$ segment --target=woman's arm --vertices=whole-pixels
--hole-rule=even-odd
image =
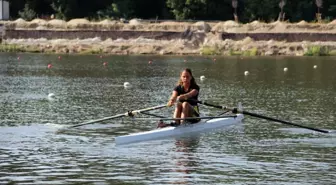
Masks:
[[[176,101],[178,94],[178,92],[174,90],[172,93],[172,94],[167,104],[168,106],[172,106]]]
[[[186,100],[192,97],[193,97],[197,96],[198,92],[198,90],[196,89],[194,89],[188,93],[184,94],[179,96],[178,99],[182,100]]]

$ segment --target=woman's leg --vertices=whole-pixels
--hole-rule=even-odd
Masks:
[[[187,102],[183,102],[182,105],[182,109],[181,118],[191,117],[193,112],[194,111],[192,106]],[[183,121],[182,122],[183,124]]]
[[[174,114],[174,118],[181,118],[181,115],[183,107],[182,103],[177,103],[176,106]],[[175,122],[179,124],[180,122],[180,120],[176,120]]]

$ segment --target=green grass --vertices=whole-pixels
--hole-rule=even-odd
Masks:
[[[126,50],[130,48],[130,46],[123,46],[125,45],[121,46],[121,50]]]
[[[103,50],[101,49],[89,49],[79,52],[79,54],[102,54],[103,52]]]
[[[329,56],[330,54],[329,48],[325,46],[310,46],[309,48],[308,46],[308,50],[304,53],[304,56]]]
[[[0,44],[0,52],[20,52],[37,53],[41,53],[46,52],[37,46],[25,46],[13,44]]]
[[[95,48],[87,51],[91,54],[102,54],[103,53],[103,49],[101,48]]]
[[[230,48],[229,55],[230,56],[255,56],[259,55],[258,49],[255,46],[254,48],[244,51],[235,51],[231,49]]]
[[[336,50],[331,50],[330,52],[329,50],[329,55],[332,56],[336,56]]]
[[[235,51],[232,49],[230,49],[229,52],[229,56],[239,56],[243,55],[243,52],[239,51]]]
[[[14,44],[0,44],[0,52],[19,52],[36,53],[55,53],[59,52],[51,49],[41,49],[40,47],[36,46],[22,46]],[[93,49],[88,49],[81,52],[78,54],[100,54],[104,53],[102,48],[91,48]]]
[[[0,44],[0,52],[23,52],[24,50],[21,46],[14,44]]]
[[[203,55],[218,55],[219,53],[219,49],[218,51],[217,47],[206,46],[202,46],[201,50],[200,48],[200,53]]]
[[[257,56],[258,54],[258,49],[255,47],[249,50],[244,51],[243,55],[246,56]]]

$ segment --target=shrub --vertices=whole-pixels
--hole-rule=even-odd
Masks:
[[[329,55],[332,56],[336,56],[336,50],[331,50],[330,52],[329,50]]]
[[[204,45],[201,49],[200,53],[203,55],[217,55],[219,52],[217,48],[215,47],[205,46]]]
[[[257,56],[258,54],[259,53],[257,48],[255,46],[254,48],[244,51],[235,51],[231,49],[230,48],[229,55],[232,56],[242,56],[240,55],[247,56]]]
[[[327,56],[329,55],[329,51],[328,47],[324,46],[311,46],[307,48],[309,49],[304,53],[304,56]]]
[[[23,50],[20,46],[13,44],[0,44],[0,52],[22,52]]]
[[[258,54],[258,49],[255,47],[249,50],[245,51],[244,51],[243,55],[246,56],[257,56]]]
[[[28,21],[29,21],[33,20],[36,16],[36,12],[34,10],[30,9],[29,5],[30,4],[26,3],[24,8],[23,10],[18,12],[18,13],[22,19],[24,19]]]
[[[243,54],[241,51],[235,51],[232,49],[230,49],[229,52],[229,56],[239,56]]]

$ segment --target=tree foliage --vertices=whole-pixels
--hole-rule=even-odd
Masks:
[[[118,0],[106,7],[105,9],[97,11],[97,15],[99,19],[110,18],[112,19],[117,18],[130,18],[134,13],[134,8],[132,8],[132,1],[130,0]]]
[[[36,16],[36,12],[30,8],[28,3],[26,3],[24,9],[18,13],[20,16],[22,18],[28,21],[29,21],[35,18]]]
[[[239,17],[239,21],[244,22],[249,22],[255,20],[259,20],[267,22],[276,20],[281,9],[279,6],[280,0],[237,0],[238,7],[235,10],[232,6],[232,0],[94,0],[96,1],[88,0],[9,0],[10,6],[10,15],[13,20],[20,17],[30,19],[34,13],[36,17],[42,17],[46,15],[54,14],[57,18],[67,20],[74,18],[83,18],[96,19],[109,18],[114,19],[122,18],[165,19],[188,20],[233,20],[235,12]],[[287,0],[286,5],[282,8],[285,13],[285,19],[293,22],[302,20],[311,21],[315,20],[315,13],[321,12],[322,18],[331,20],[336,18],[336,0]]]

